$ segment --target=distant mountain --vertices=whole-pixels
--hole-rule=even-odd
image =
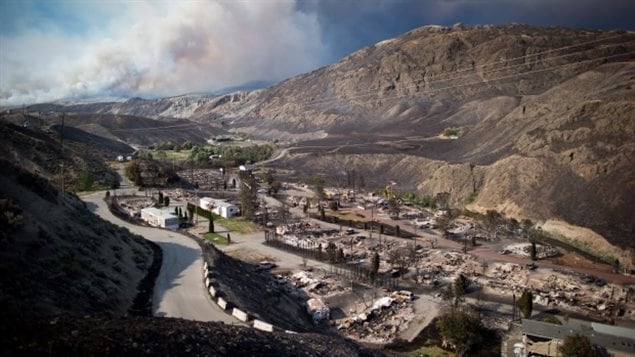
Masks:
[[[379,186],[396,179],[400,190],[429,194],[449,191],[452,206],[467,206],[475,210],[495,209],[516,218],[529,218],[540,223],[543,228],[597,248],[608,245],[635,248],[635,217],[630,207],[635,200],[635,178],[633,172],[635,120],[635,32],[532,27],[523,25],[459,26],[425,26],[358,51],[336,63],[256,91],[233,93],[221,96],[184,96],[149,101],[132,99],[124,103],[106,103],[94,111],[164,118],[180,117],[266,138],[289,140],[297,143],[271,165],[295,170],[302,177],[320,174],[328,176],[354,169],[365,176],[367,182]],[[606,255],[619,254],[619,249],[609,248]]]

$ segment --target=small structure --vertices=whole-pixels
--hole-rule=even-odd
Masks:
[[[179,225],[179,218],[172,212],[152,207],[148,207],[141,210],[141,218],[149,224],[151,225],[174,230],[178,229]]]
[[[118,157],[117,155],[117,161],[122,162],[124,161],[124,159],[123,155],[119,155]]]
[[[199,206],[204,209],[209,210],[212,212],[225,218],[229,218],[237,215],[239,211],[237,206],[223,200],[208,197],[204,197],[199,200]]]
[[[522,329],[524,349],[525,353],[543,356],[559,356],[559,348],[566,337],[575,334],[579,334],[588,337],[591,343],[604,349],[612,356],[618,357],[635,356],[635,330],[627,328],[594,323],[592,323],[590,327],[572,323],[564,325],[558,325],[534,320],[522,319]]]

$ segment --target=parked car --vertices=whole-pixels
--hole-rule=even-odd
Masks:
[[[349,229],[345,229],[347,230],[345,231],[347,235],[351,235],[356,233],[357,232],[353,229],[351,228],[347,228]]]

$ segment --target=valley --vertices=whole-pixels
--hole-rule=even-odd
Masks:
[[[103,333],[113,342],[112,353],[224,355],[416,355],[439,349],[450,355],[491,356],[518,353],[552,356],[546,349],[564,339],[535,332],[555,324],[586,334],[612,356],[633,354],[635,217],[630,206],[635,199],[635,120],[635,34],[627,31],[604,31],[518,25],[456,26],[425,26],[355,52],[337,62],[262,89],[218,95],[197,94],[153,99],[134,98],[110,102],[63,101],[2,109],[0,122],[2,164],[0,188],[3,260],[0,296],[3,317],[17,324],[15,336],[4,326],[3,350],[89,354],[103,352],[104,345],[95,337]],[[32,328],[42,329],[41,336],[28,333]],[[458,333],[451,319],[466,328]],[[132,306],[146,305],[142,313]]]

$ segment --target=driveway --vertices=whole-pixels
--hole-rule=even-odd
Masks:
[[[158,316],[173,317],[201,321],[222,321],[226,323],[237,323],[237,321],[218,307],[210,298],[204,286],[202,276],[203,263],[201,250],[198,244],[190,238],[176,232],[155,228],[139,226],[123,221],[111,213],[103,199],[105,192],[101,191],[82,196],[91,211],[108,221],[119,226],[126,228],[132,232],[158,244],[163,252],[163,260],[161,269],[155,285],[153,299],[153,315]]]

